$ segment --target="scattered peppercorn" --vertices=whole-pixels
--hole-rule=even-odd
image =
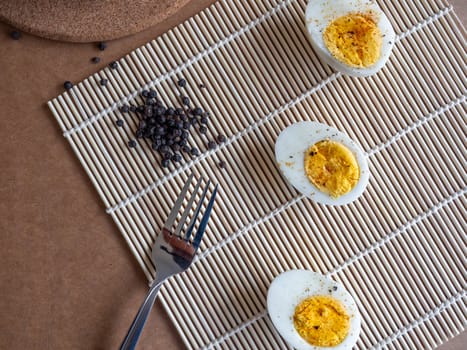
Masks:
[[[101,59],[98,57],[93,57],[91,60],[92,63],[97,64],[99,63]]]
[[[203,110],[199,107],[197,107],[192,110],[192,114],[196,116],[199,116],[203,114]]]
[[[65,81],[63,85],[66,90],[70,90],[73,86],[73,84],[69,81]]]
[[[133,148],[137,146],[137,142],[135,140],[131,140],[128,142],[128,146],[131,148]]]
[[[337,286],[333,286],[333,291],[337,291],[338,287]]]
[[[157,96],[157,92],[153,89],[150,89],[148,95],[148,97],[152,99],[156,97]]]
[[[186,80],[182,78],[183,79],[180,79],[177,83],[179,87],[184,88],[186,85]]]
[[[100,85],[102,86],[106,86],[108,84],[108,80],[104,78],[100,80]]]
[[[219,168],[224,169],[226,168],[226,162],[222,160],[218,163]]]
[[[199,129],[199,132],[202,134],[206,134],[207,132],[207,128],[203,126],[202,125]]]
[[[181,162],[182,158],[180,154],[174,154],[171,158],[172,161],[177,162]]]
[[[214,141],[209,141],[208,144],[208,148],[211,149],[211,150],[216,148],[217,147],[217,143]]]
[[[217,142],[220,143],[224,143],[226,141],[226,137],[223,135],[218,135],[216,138]]]
[[[122,119],[118,119],[116,122],[116,124],[118,127],[122,127],[124,125],[124,121]]]
[[[107,47],[107,43],[105,42],[99,42],[98,45],[99,50],[104,51]]]
[[[182,104],[188,106],[190,103],[190,99],[188,97],[184,96],[182,98]]]
[[[18,31],[15,30],[10,32],[10,37],[14,40],[19,40],[21,38],[22,34]]]
[[[128,113],[129,111],[129,106],[125,104],[123,105],[119,108],[120,112],[124,113]]]
[[[111,69],[117,69],[118,67],[118,62],[114,61],[110,63],[109,66]]]
[[[201,83],[197,86],[201,89],[205,88],[205,85],[202,83]]]

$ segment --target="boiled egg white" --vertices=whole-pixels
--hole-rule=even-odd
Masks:
[[[368,76],[377,73],[386,63],[389,57],[395,41],[395,33],[389,20],[376,1],[372,0],[310,0],[307,6],[305,15],[307,30],[312,45],[318,55],[324,62],[332,67],[336,70],[351,76]],[[370,14],[381,33],[382,39],[380,53],[379,57],[376,62],[367,67],[359,67],[351,66],[336,58],[330,51],[326,45],[323,36],[326,29],[335,19],[353,13]]]
[[[324,275],[308,270],[291,270],[281,274],[274,279],[269,288],[267,298],[267,307],[268,313],[275,328],[284,339],[287,342],[297,350],[322,350],[326,349],[339,350],[347,350],[352,348],[356,343],[360,334],[361,324],[361,318],[354,299],[341,284]],[[334,298],[343,305],[350,320],[350,326],[348,334],[340,344],[330,347],[321,347],[312,345],[304,340],[295,329],[293,319],[296,306],[306,299],[313,296],[328,296]]]
[[[370,173],[367,159],[365,153],[358,144],[357,144],[345,134],[333,127],[317,122],[306,121],[293,124],[286,128],[279,135],[275,145],[275,155],[277,163],[281,171],[290,184],[307,197],[321,204],[336,205],[342,205],[347,204],[357,199],[364,191],[368,183]],[[360,169],[360,177],[358,181],[351,191],[339,197],[335,198],[320,190],[312,184],[306,175],[304,163],[305,153],[309,147],[323,140],[331,140],[340,143],[349,149],[355,156]]]

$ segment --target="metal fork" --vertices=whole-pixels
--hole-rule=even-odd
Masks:
[[[192,233],[210,182],[206,185],[183,238],[180,234],[194,202],[196,194],[199,190],[202,178],[199,179],[175,230],[176,231],[172,231],[177,216],[194,175],[190,175],[174,205],[162,229],[162,232],[158,235],[152,248],[152,261],[156,269],[156,277],[127,334],[119,350],[126,350],[135,349],[138,340],[148,316],[154,304],[158,292],[161,286],[166,279],[187,269],[191,264],[198,248],[207,225],[214,202],[217,191],[217,185],[216,185],[197,230],[197,231],[191,243],[190,240]]]

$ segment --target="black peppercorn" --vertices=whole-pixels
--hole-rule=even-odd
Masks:
[[[22,34],[18,31],[15,30],[10,33],[10,37],[14,40],[19,40],[21,38]]]
[[[174,154],[171,158],[172,161],[176,162],[180,162],[182,159],[181,155],[179,154]]]
[[[216,138],[217,142],[220,143],[224,143],[226,141],[226,137],[223,135],[218,135]]]
[[[69,81],[65,81],[63,85],[66,90],[70,90],[73,86],[73,84]]]
[[[148,98],[155,98],[157,96],[157,92],[153,89],[150,89],[149,92],[148,96],[150,97]]]
[[[192,110],[192,114],[196,116],[199,116],[203,114],[203,110],[199,107],[197,107]]]
[[[182,98],[182,104],[188,106],[190,103],[190,99],[188,97],[184,96]]]

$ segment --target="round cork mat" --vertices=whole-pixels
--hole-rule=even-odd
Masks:
[[[39,36],[56,40],[76,42],[91,42],[109,40],[118,38],[139,32],[160,22],[172,15],[181,7],[191,0],[140,0],[136,1],[120,0],[83,0],[79,1],[61,0],[0,0],[0,20],[5,22],[20,30]]]

